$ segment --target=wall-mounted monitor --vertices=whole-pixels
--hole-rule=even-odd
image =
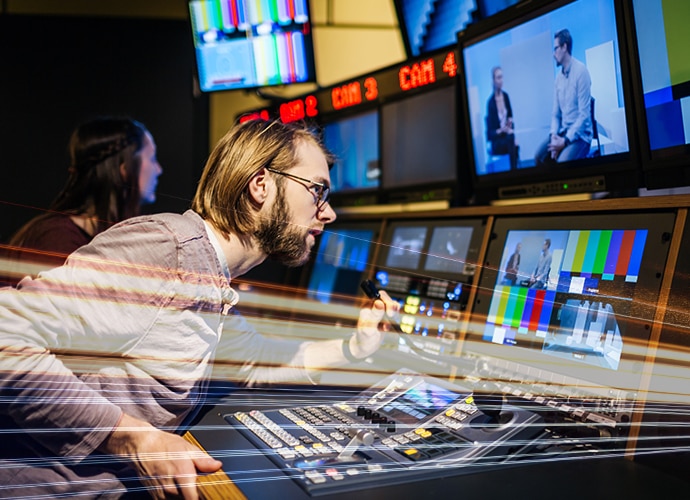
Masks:
[[[424,188],[445,186],[445,194],[440,194],[439,197],[451,198],[457,187],[458,171],[457,158],[456,85],[448,85],[406,96],[400,99],[383,104],[381,108],[381,147],[382,187],[391,202],[410,197],[414,198],[414,193],[424,192]],[[427,201],[414,199],[410,201]]]
[[[333,201],[335,205],[346,204],[350,204],[347,200],[357,201],[368,196],[372,198],[370,204],[376,204],[376,194],[380,186],[381,170],[379,158],[379,115],[377,109],[351,115],[341,116],[332,121],[325,121],[322,127],[323,142],[326,146],[335,156],[335,162],[330,171]]]
[[[495,236],[489,244],[464,350],[469,352],[485,354],[541,370],[539,378],[557,374],[606,386],[636,391],[638,387],[675,217],[673,213],[639,214],[577,215],[559,217],[497,218],[492,231]]]
[[[312,31],[308,0],[190,0],[189,7],[200,89],[205,92],[292,84],[316,81]]]
[[[633,67],[637,74],[635,80],[640,106],[642,156],[646,187],[650,189],[685,186],[690,185],[690,59],[687,55],[687,48],[690,44],[690,31],[685,29],[690,11],[686,2],[665,2],[661,0],[633,0],[625,5],[632,6],[634,23],[632,27]]]
[[[307,288],[307,297],[325,303],[341,300],[352,302],[352,297],[360,293],[360,284],[367,276],[375,244],[378,238],[379,230],[379,224],[373,223],[351,223],[329,227],[320,237],[317,252],[309,272],[309,276]]]
[[[431,338],[453,338],[457,336],[461,314],[465,309],[479,256],[479,248],[486,228],[482,219],[442,220],[421,220],[391,221],[383,236],[375,265],[374,274],[376,283],[401,304],[401,326],[405,332]]]
[[[549,2],[536,2],[518,9],[510,9],[468,29],[459,36],[460,66],[460,117],[468,155],[462,158],[471,166],[475,188],[480,197],[496,199],[597,191],[623,192],[637,189],[639,172],[634,147],[636,134],[632,114],[631,88],[620,3],[613,0],[573,0]]]
[[[486,3],[486,1],[464,0],[395,0],[394,3],[403,40],[408,57],[416,57],[438,49],[454,45],[457,38],[457,33],[478,18],[478,3]]]

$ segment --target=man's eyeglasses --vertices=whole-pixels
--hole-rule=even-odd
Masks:
[[[329,201],[330,191],[330,187],[322,183],[321,183],[285,172],[278,171],[270,167],[266,167],[267,170],[273,173],[287,177],[301,183],[299,184],[306,183],[309,185],[302,184],[313,194],[317,208],[317,209],[321,210],[325,204]]]

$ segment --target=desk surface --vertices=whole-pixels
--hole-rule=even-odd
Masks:
[[[334,500],[356,499],[361,500],[456,498],[467,495],[493,499],[502,497],[540,499],[622,498],[631,499],[670,498],[690,491],[690,482],[623,458],[602,456],[597,458],[563,459],[552,457],[534,463],[506,466],[498,469],[479,466],[473,471],[449,468],[447,477],[422,480],[411,483],[374,487],[355,492],[330,494],[319,498]],[[323,400],[346,399],[350,394],[339,395],[335,392],[309,391],[298,393],[283,391],[241,391],[236,395],[211,408],[190,432],[199,444],[213,456],[223,462],[223,471],[248,500],[272,498],[303,500],[312,498],[237,431],[227,424],[222,415],[238,410],[259,409],[275,409],[294,405],[296,399]],[[205,482],[203,492],[206,498],[233,498],[227,481],[214,476]]]

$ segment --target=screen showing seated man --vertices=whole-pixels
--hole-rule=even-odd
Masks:
[[[334,193],[378,188],[381,174],[379,163],[378,118],[378,111],[373,111],[326,124],[323,130],[323,140],[328,149],[335,155],[336,159],[331,171],[331,185]]]
[[[402,226],[395,228],[387,255],[386,267],[410,270],[417,270],[424,248],[427,231],[427,227],[417,227]]]
[[[337,230],[327,231],[322,234],[308,286],[307,296],[325,303],[330,302],[334,294],[351,295],[356,295],[369,259],[370,250],[374,237],[374,231],[370,229],[354,229],[345,228]]]
[[[433,231],[429,248],[424,267],[425,271],[437,271],[456,274],[464,274],[467,255],[471,240],[473,231],[473,227],[436,227]]]
[[[618,369],[623,349],[623,342],[618,320],[629,316],[648,235],[647,229],[611,230],[514,230],[508,232],[497,280],[490,303],[483,339],[488,342],[537,349],[548,355],[614,370]]]
[[[687,28],[688,14],[688,2],[664,2],[660,0],[633,0],[640,68],[646,113],[650,146],[653,151],[690,144],[690,60],[687,56],[687,49],[690,44],[690,32]]]
[[[537,167],[548,168],[563,163],[594,157],[628,152],[629,149],[614,0],[578,0],[477,41],[467,40],[463,42],[464,73],[475,168],[477,176]]]

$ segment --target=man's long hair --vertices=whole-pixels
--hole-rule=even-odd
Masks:
[[[284,173],[298,163],[297,146],[302,141],[310,142],[321,148],[330,164],[330,155],[322,145],[317,136],[305,126],[287,124],[277,121],[249,120],[232,128],[218,143],[210,155],[203,172],[191,208],[225,235],[234,234],[241,238],[253,234],[257,209],[247,189],[252,177],[267,166]]]

